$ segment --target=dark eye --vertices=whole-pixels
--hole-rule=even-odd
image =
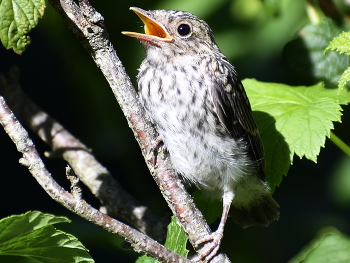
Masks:
[[[181,36],[185,36],[189,34],[191,31],[191,29],[189,25],[187,24],[180,24],[177,30],[178,30],[178,32]]]

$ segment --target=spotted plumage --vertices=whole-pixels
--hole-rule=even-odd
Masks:
[[[257,126],[253,118],[250,104],[236,70],[221,52],[214,39],[212,32],[206,22],[187,12],[170,10],[147,11],[137,8],[132,8],[145,24],[145,34],[122,32],[125,34],[139,39],[146,51],[146,57],[139,68],[138,81],[140,98],[145,108],[158,130],[160,137],[169,151],[172,165],[179,174],[214,198],[222,198],[224,207],[221,222],[217,231],[203,241],[214,240],[211,255],[217,252],[230,206],[233,219],[244,228],[253,225],[266,225],[279,217],[278,205],[271,196],[269,187],[265,180],[264,167],[264,151]]]

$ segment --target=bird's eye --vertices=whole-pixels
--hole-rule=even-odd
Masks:
[[[191,31],[191,27],[187,24],[180,24],[178,27],[177,32],[178,30],[178,32],[181,36],[185,36],[189,34]]]

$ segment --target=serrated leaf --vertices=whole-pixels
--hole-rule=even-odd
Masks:
[[[56,229],[53,225],[54,224],[66,222],[71,222],[66,217],[57,217],[53,215],[41,213],[42,212],[34,211],[19,215],[14,215],[0,220],[0,257],[4,255],[9,256],[19,256],[24,257],[44,263],[66,263],[71,262],[77,263],[94,262],[90,255],[87,253],[87,249],[78,241],[76,237]]]
[[[333,50],[326,53],[324,51],[334,37],[338,36],[346,28],[340,28],[333,20],[325,18],[320,24],[308,24],[301,30],[298,38],[288,43],[285,47],[283,53],[283,58],[282,63],[285,69],[287,69],[291,76],[291,82],[298,84],[306,84],[311,85],[321,81],[323,81],[328,88],[337,88],[340,77],[346,68],[350,67],[350,60],[348,56],[344,54],[339,54]]]
[[[340,90],[344,89],[346,84],[350,79],[350,67],[348,67],[343,73],[340,78],[339,82],[339,86],[338,84]]]
[[[19,54],[23,52],[27,47],[30,43],[30,37],[25,35],[38,24],[38,18],[41,18],[43,16],[45,7],[45,0],[0,0],[0,39],[5,48],[9,49],[12,48],[15,52]]]
[[[350,261],[350,238],[344,235],[335,229],[333,228],[327,228],[320,231],[316,238],[312,241],[307,246],[303,248],[301,252],[291,260],[288,262],[291,263],[342,263]]]
[[[7,241],[20,236],[23,234],[34,231],[46,226],[55,224],[60,223],[67,223],[71,221],[67,218],[63,217],[59,217],[52,215],[48,214],[44,214],[38,211],[31,211],[21,215],[14,215],[4,218],[0,220],[0,245]]]
[[[339,94],[337,89],[325,89],[321,83],[310,87],[302,86],[292,87],[284,84],[259,82],[253,79],[245,79],[243,82],[252,106],[254,113],[264,144],[266,159],[266,176],[273,190],[282,180],[282,175],[286,174],[295,154],[301,158],[304,156],[309,159],[316,162],[320,149],[324,145],[326,137],[330,137],[330,130],[333,129],[333,122],[341,120],[341,108],[339,104],[346,104],[350,102],[350,92],[344,90]]]
[[[348,55],[350,55],[350,32],[344,32],[338,36],[334,38],[325,50],[326,52],[330,50],[334,50],[340,53],[344,53]],[[348,67],[342,74],[339,80],[339,84],[338,85],[340,90],[342,90],[350,79],[350,67]]]
[[[182,228],[177,222],[176,216],[172,216],[172,218],[171,222],[168,226],[167,232],[167,236],[166,241],[164,246],[174,252],[186,258],[187,258],[188,251],[186,248],[187,240],[188,240],[187,236]],[[144,256],[139,257],[135,263],[158,263],[160,262],[152,258],[144,255]]]
[[[350,55],[350,32],[343,32],[332,40],[328,46],[326,47],[325,51],[334,50],[340,53],[344,53],[348,55]]]

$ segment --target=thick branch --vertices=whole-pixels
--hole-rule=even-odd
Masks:
[[[88,51],[106,78],[117,100],[125,115],[129,125],[133,132],[139,144],[149,169],[151,173],[161,190],[163,195],[174,214],[179,220],[188,236],[191,243],[195,244],[197,240],[202,239],[212,232],[200,212],[195,206],[192,199],[186,191],[178,177],[172,168],[166,153],[162,153],[158,154],[156,165],[154,167],[154,156],[150,154],[152,143],[156,140],[157,133],[151,123],[139,101],[136,93],[125,70],[117,56],[104,25],[104,18],[91,6],[87,0],[79,0],[79,7],[73,0],[48,0],[53,6],[67,21],[72,31],[76,34],[83,45]],[[226,256],[219,254],[211,262],[229,262]],[[200,247],[199,252],[206,250],[209,244]]]
[[[102,213],[95,209],[83,200],[66,191],[55,181],[47,170],[27,132],[18,121],[6,104],[4,98],[0,96],[0,123],[16,145],[17,150],[24,155],[20,160],[21,164],[27,166],[32,175],[50,196],[68,209],[87,220],[92,222],[110,232],[122,237],[129,242],[135,251],[144,253],[153,257],[163,262],[191,262],[169,250],[147,236],[136,230]]]

